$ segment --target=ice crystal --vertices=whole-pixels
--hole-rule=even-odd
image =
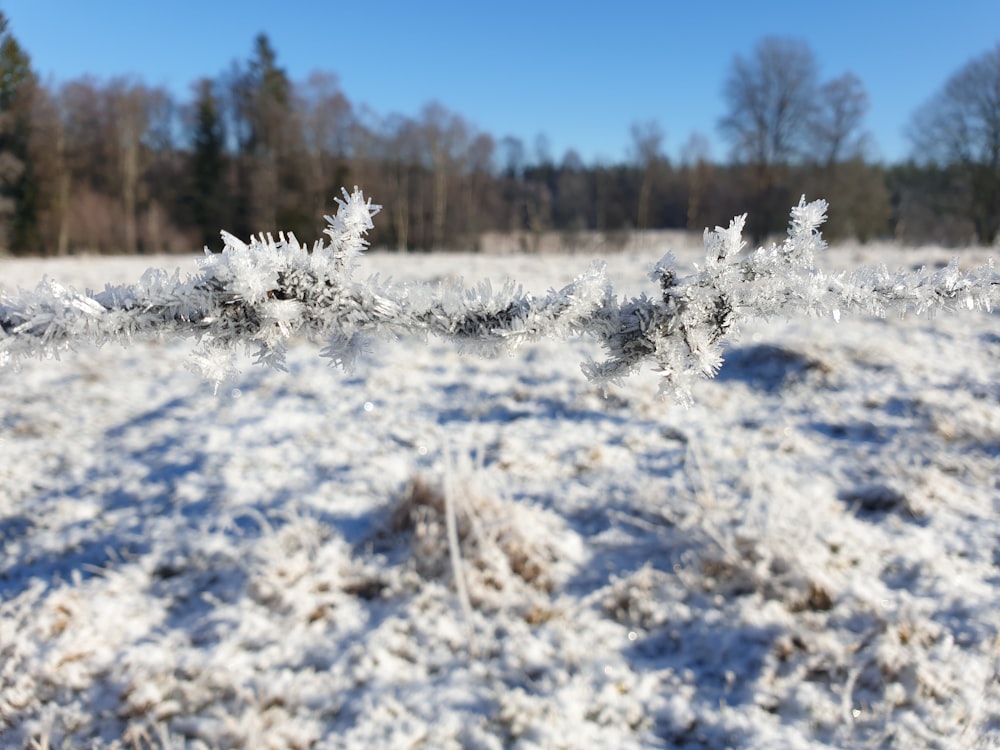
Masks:
[[[687,402],[691,385],[696,377],[713,377],[722,364],[722,342],[748,320],[799,314],[828,316],[836,320],[847,311],[882,316],[890,312],[972,309],[992,310],[1000,293],[1000,280],[992,262],[974,271],[961,271],[956,262],[939,271],[892,272],[881,266],[832,275],[815,268],[815,255],[826,247],[819,230],[826,217],[826,201],[800,202],[793,210],[784,242],[744,253],[745,214],[705,235],[705,263],[694,275],[679,278],[673,256],[666,254],[651,272],[659,292],[619,301],[607,280],[604,266],[597,263],[565,287],[536,298],[511,281],[495,290],[490,284],[391,285],[374,277],[358,282],[353,276],[379,208],[358,189],[337,199],[338,211],[327,218],[329,243],[306,248],[292,235],[261,234],[246,242],[223,232],[224,252],[203,258],[200,274],[184,279],[151,268],[134,286],[109,287],[99,294],[82,294],[45,279],[34,291],[0,296],[0,366],[27,356],[51,356],[82,341],[101,343],[168,334],[193,337],[200,342],[193,359],[194,367],[217,383],[233,374],[232,350],[242,345],[264,364],[282,368],[288,339],[302,335],[328,343],[322,353],[338,366],[350,367],[370,338],[429,334],[453,339],[463,348],[492,356],[541,337],[594,336],[605,349],[605,361],[583,363],[585,375],[598,382],[618,381],[648,362],[663,374],[663,393]]]

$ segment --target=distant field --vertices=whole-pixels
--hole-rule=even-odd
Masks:
[[[493,361],[462,355],[448,343],[405,340],[375,347],[353,374],[332,370],[308,341],[290,349],[287,373],[245,366],[240,380],[214,390],[184,367],[189,343],[168,341],[93,349],[0,371],[0,738],[4,747],[543,748],[703,748],[1000,747],[1000,319],[996,312],[922,318],[771,321],[744,330],[717,379],[698,384],[689,410],[656,399],[656,374],[648,371],[605,393],[583,379],[578,362],[600,354],[594,341],[542,342]],[[564,285],[602,253],[591,249],[570,255],[371,254],[359,269],[407,280],[513,278],[535,293]],[[32,285],[44,275],[83,289],[136,279],[149,264],[193,273],[193,258],[0,259],[0,290]],[[943,265],[950,250],[834,247],[820,263],[827,267]],[[610,278],[621,292],[653,291],[645,275],[663,247],[607,254]],[[470,613],[456,595],[445,510],[453,502]],[[982,262],[987,252],[959,252],[964,266]],[[699,254],[688,246],[677,253],[689,269]]]

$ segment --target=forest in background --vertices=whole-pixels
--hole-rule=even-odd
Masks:
[[[244,238],[254,233],[285,231],[308,243],[315,240],[341,186],[359,185],[385,207],[372,237],[373,246],[401,250],[476,250],[485,233],[498,232],[538,237],[544,232],[613,234],[648,229],[705,229],[749,211],[748,231],[756,242],[785,228],[789,208],[803,195],[826,198],[832,207],[824,235],[830,239],[892,239],[907,244],[994,244],[1000,224],[1000,46],[963,66],[911,119],[912,158],[898,165],[872,161],[864,120],[869,101],[862,82],[851,73],[821,82],[813,52],[799,40],[776,37],[762,39],[748,57],[734,56],[723,90],[727,107],[718,129],[731,149],[726,162],[711,160],[705,135],[691,134],[676,162],[663,155],[666,132],[658,121],[637,122],[630,128],[630,157],[620,163],[585,163],[573,149],[554,157],[543,134],[531,144],[481,131],[459,113],[433,101],[415,115],[378,114],[347,99],[334,73],[316,71],[304,81],[291,81],[266,35],[257,36],[248,56],[222,74],[193,82],[189,101],[132,78],[70,80],[57,86],[42,83],[0,12],[0,254],[57,255],[76,253],[166,253],[221,249],[220,228]]]

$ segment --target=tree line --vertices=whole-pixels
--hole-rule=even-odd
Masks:
[[[380,115],[350,102],[332,73],[316,72],[300,83],[291,81],[266,35],[257,36],[249,55],[222,74],[194,82],[187,102],[135,79],[76,79],[54,87],[42,84],[0,12],[0,253],[50,255],[78,252],[190,252],[203,246],[221,250],[220,228],[242,237],[281,229],[311,243],[341,186],[361,185],[385,207],[372,244],[400,250],[475,249],[486,232],[517,233],[527,248],[544,232],[621,234],[635,229],[712,227],[749,211],[748,231],[755,241],[784,230],[789,206],[802,194],[829,199],[832,209],[824,234],[829,238],[895,238],[903,242],[996,242],[1000,212],[1000,46],[966,65],[911,118],[913,156],[903,164],[887,165],[871,161],[864,121],[869,99],[861,81],[850,73],[822,82],[810,47],[791,38],[765,38],[747,56],[734,56],[723,90],[727,109],[718,129],[731,148],[727,162],[711,160],[704,135],[691,135],[677,163],[664,156],[665,133],[659,122],[637,122],[630,128],[629,158],[619,163],[586,164],[573,149],[555,159],[542,135],[530,147],[516,137],[495,138],[439,103],[428,103],[417,115]]]

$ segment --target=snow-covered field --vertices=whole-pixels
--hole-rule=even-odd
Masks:
[[[964,313],[935,318],[772,321],[755,325],[730,347],[719,378],[698,384],[690,410],[657,400],[655,373],[642,373],[604,395],[581,376],[578,362],[599,353],[590,341],[542,342],[495,361],[461,356],[450,343],[410,341],[378,346],[351,375],[330,368],[308,341],[290,349],[287,373],[246,366],[240,379],[218,391],[184,368],[190,343],[167,341],[81,352],[0,372],[0,747],[381,748],[855,748],[1000,748],[1000,314]],[[561,286],[587,267],[587,256],[372,255],[359,268],[413,279],[513,277],[534,293]],[[80,289],[136,279],[149,264],[194,271],[193,259],[0,260],[0,289],[32,285],[46,274]],[[949,259],[946,251],[834,248],[819,262],[828,267],[933,265]],[[637,293],[660,250],[607,258],[616,289]],[[967,251],[962,265],[979,263],[986,253]],[[690,266],[697,252],[682,248],[678,257]],[[449,507],[458,547],[449,544]]]

